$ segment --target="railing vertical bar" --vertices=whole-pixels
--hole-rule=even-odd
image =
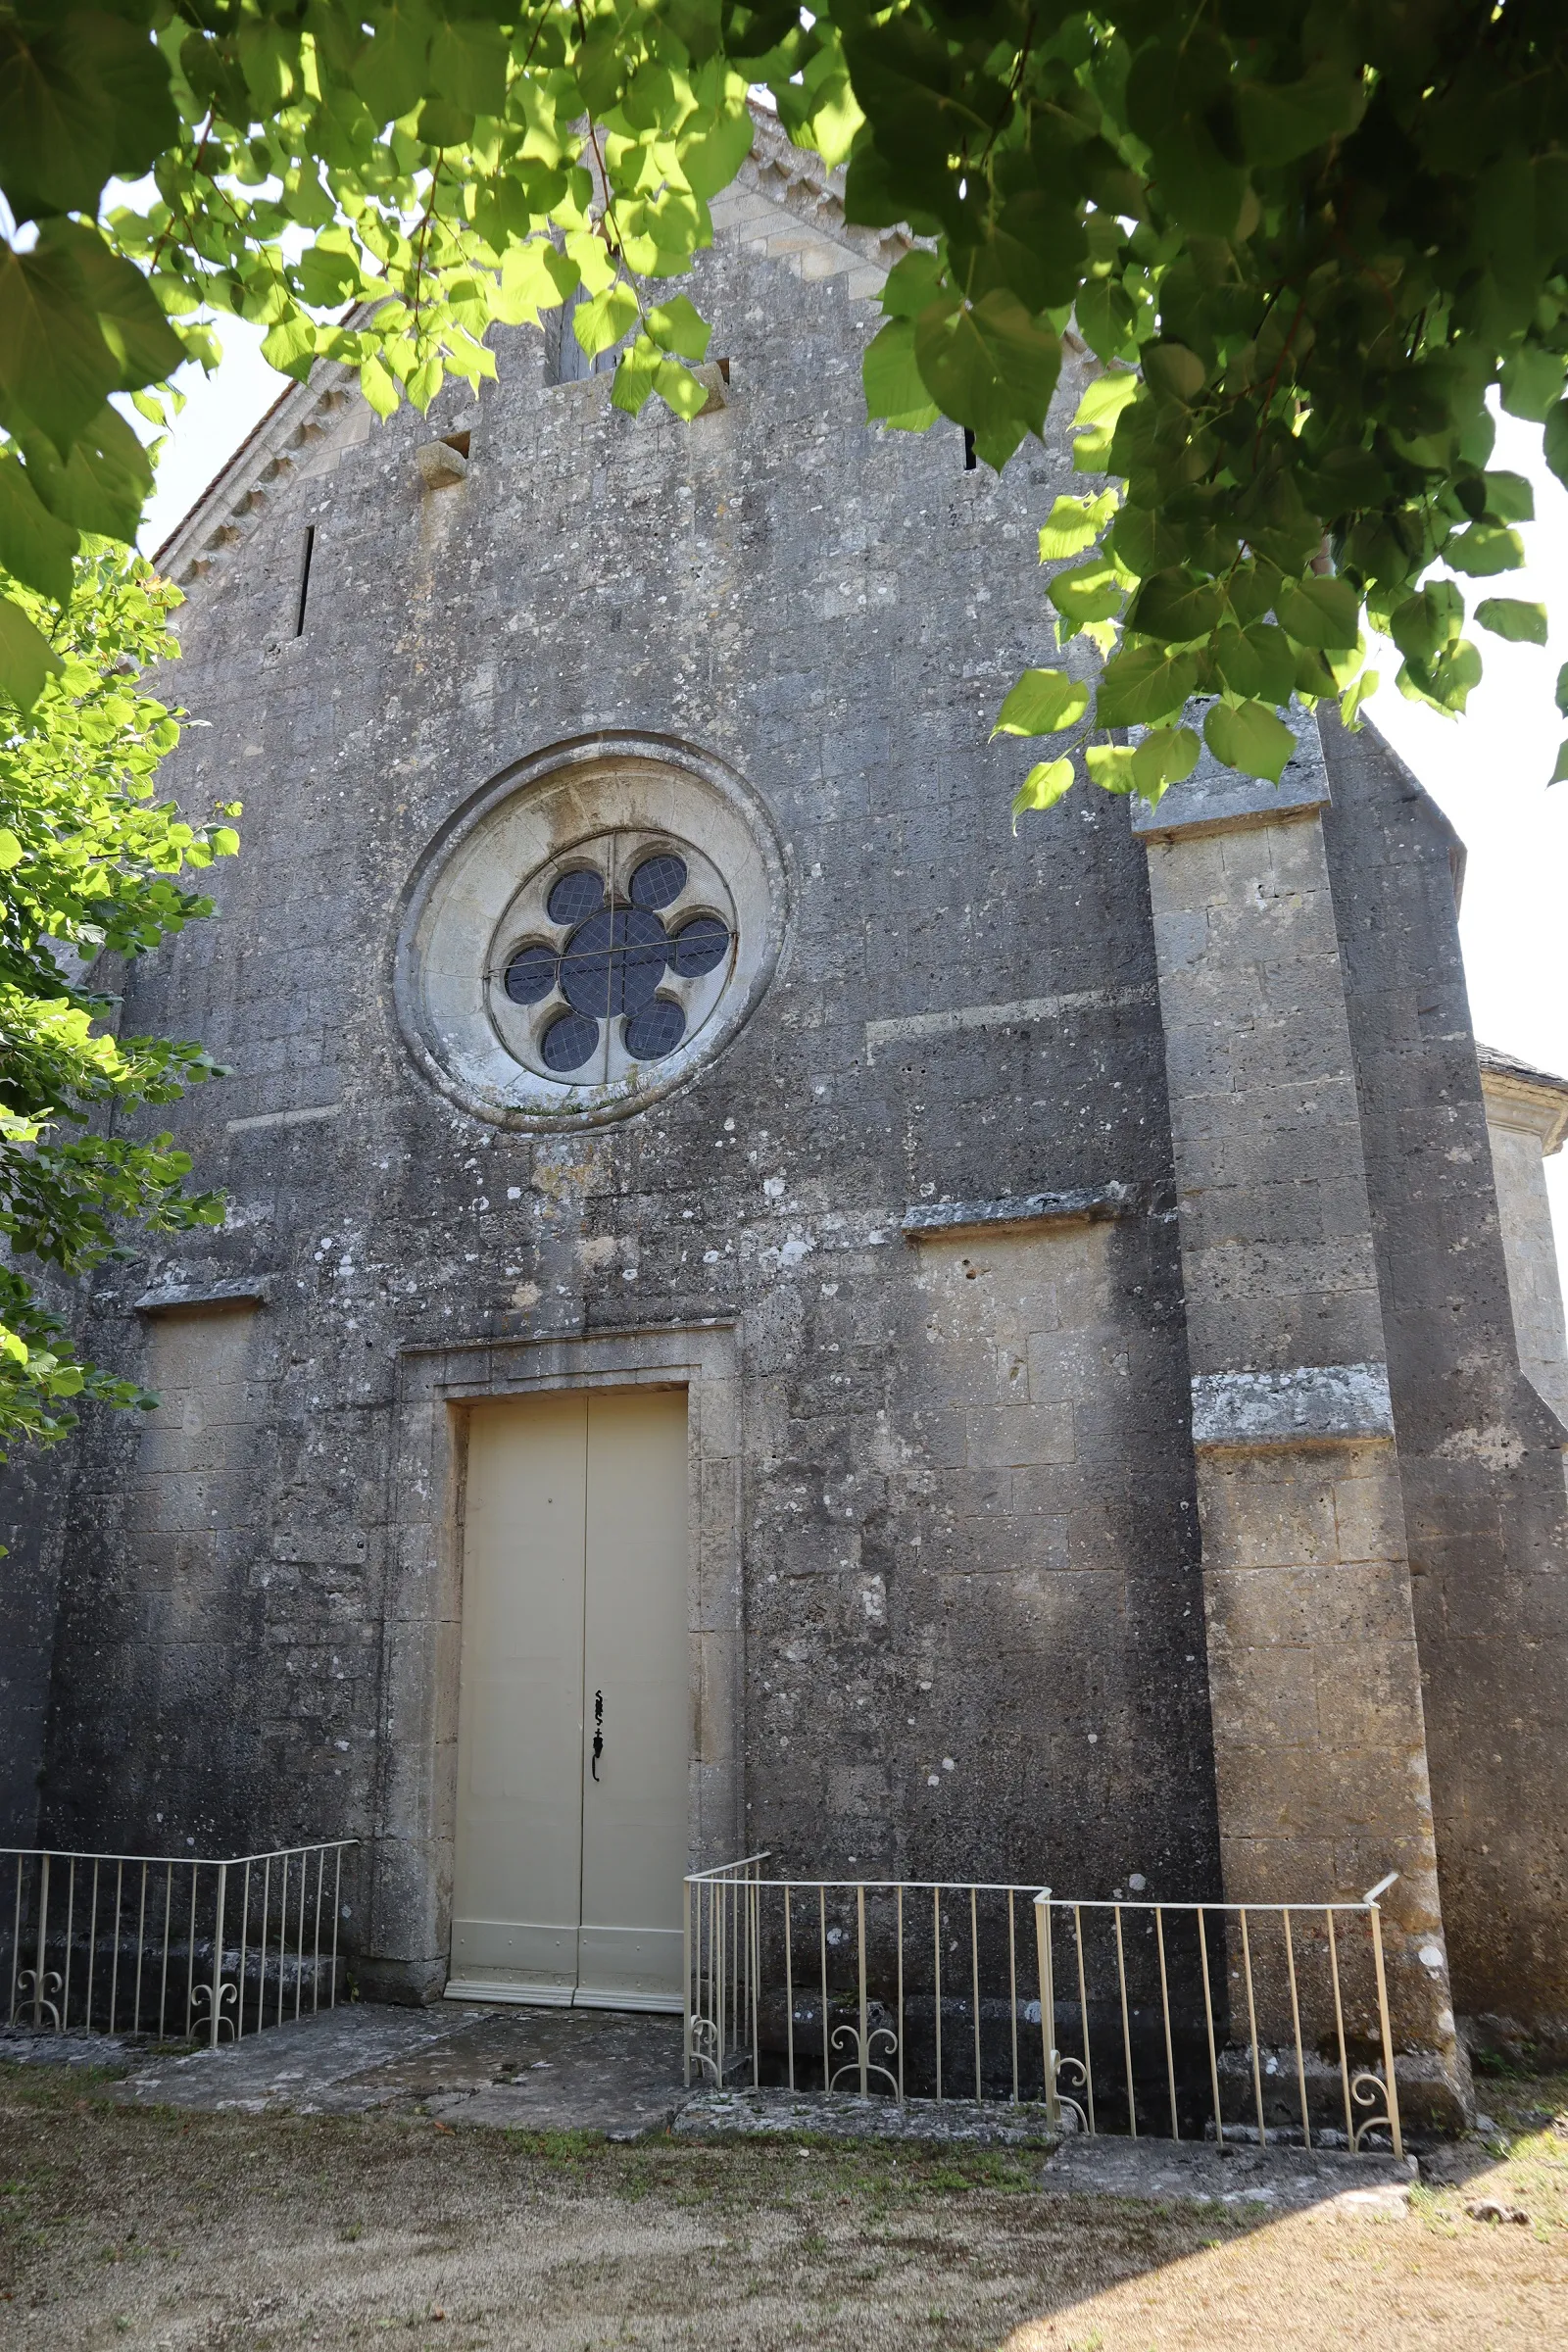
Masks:
[[[324,1880],[325,1846],[318,1849],[318,1883],[315,1911],[313,1950],[313,2014],[318,2014],[321,1907]]]
[[[93,1856],[93,1862],[85,2002],[85,2031],[90,2034],[92,2031],[92,2016],[101,1857]]]
[[[857,1904],[858,2025],[858,2064],[859,2087],[862,2096],[868,2094],[868,2015],[865,1955],[864,1883],[857,1883]]]
[[[108,2030],[111,2037],[115,2032],[117,2008],[122,1892],[123,1860],[117,1860],[112,1954],[111,1991]]]
[[[1220,2095],[1210,1980],[1203,1907],[1200,1906],[1197,1913],[1205,2020],[1216,2139],[1216,2146],[1222,2149],[1224,2145],[1224,2127]]]
[[[1345,2027],[1338,1956],[1335,1915],[1332,1907],[1325,1906],[1340,2068],[1346,2126],[1348,2152],[1354,2149],[1354,2129],[1351,2106],[1350,2080]]]
[[[131,2029],[134,2034],[141,2031],[141,1996],[145,1949],[145,1929],[149,1864],[143,1860],[140,1881],[134,1988],[134,2001]]]
[[[969,1888],[971,1921],[971,1969],[976,2104],[983,2103],[978,1931],[977,1888],[972,1883]]]
[[[754,2088],[760,2084],[759,1984],[760,1954],[760,1871],[754,1866],[749,1903],[751,1945],[750,1961],[751,2028]]]
[[[166,2037],[166,2015],[170,1947],[171,1939],[173,1861],[170,1860],[166,1865],[166,1897],[159,2014],[159,2039],[161,2043]]]
[[[1403,2151],[1381,1927],[1380,1905],[1374,1902],[1368,1905],[1371,1914],[1372,1938],[1385,2072],[1386,2099],[1394,2155],[1402,2160]]]
[[[1088,2127],[1091,2136],[1097,2132],[1092,2053],[1089,2025],[1089,2007],[1087,1997],[1085,1945],[1081,1906],[1074,1904],[1073,1909],[1078,1985],[1080,1997],[1080,2017]]]
[[[1240,1920],[1243,1957],[1248,2005],[1254,2095],[1260,2148],[1266,2144],[1266,2131],[1261,2090],[1260,2055],[1256,2023],[1254,1991],[1250,1958],[1247,1908],[1243,1906],[1237,1906]]]
[[[24,1857],[19,1852],[15,1859],[15,1891],[11,1977],[7,2013],[7,2025],[15,2025],[18,1989],[21,1973],[21,1940],[22,1903]]]
[[[696,1890],[690,1874],[683,1879],[682,1927],[683,1968],[683,2079],[686,2088],[691,2086],[691,2073],[693,2010],[692,1963],[693,1957],[692,1914]]]
[[[219,1862],[215,1901],[215,1921],[210,2031],[210,2047],[217,2049],[220,2037],[220,2016],[222,1985],[221,1979],[222,1949],[226,1894],[227,1863]]]
[[[68,1860],[68,1905],[65,1937],[65,1952],[62,1976],[62,1990],[59,2014],[62,2031],[69,2031],[69,2014],[74,1934],[74,1879],[76,1858],[73,1853]]]
[[[271,1854],[264,1858],[264,1872],[262,1913],[259,1935],[259,1977],[257,2033],[265,2031],[267,1944],[271,1866]]]
[[[1051,1891],[1048,1886],[1036,1894],[1034,1905],[1036,1934],[1038,1984],[1041,2019],[1044,2079],[1044,2101],[1049,2125],[1054,2129],[1059,2122],[1059,2101],[1056,2079],[1058,2069],[1055,2036],[1053,1933]]]
[[[795,2069],[794,2014],[792,1943],[791,1888],[786,1881],[783,1890],[784,1943],[786,1984],[786,2010],[788,2087],[793,2092],[796,2086]]]
[[[241,1923],[236,1990],[236,2015],[234,2025],[234,2037],[236,2041],[243,2038],[248,1948],[248,1925],[251,1874],[251,1861],[247,1858],[244,1864],[241,1904]]]
[[[297,2022],[301,2014],[303,1983],[303,1957],[308,1866],[308,1853],[302,1848],[299,1854],[299,1871],[300,1877],[294,2017]]]
[[[824,2091],[831,2090],[832,2075],[829,2041],[826,1929],[825,1924],[825,1885],[818,1884],[819,1946],[821,1984],[821,2024],[823,2054]]]
[[[1304,2146],[1310,2149],[1311,2143],[1306,2082],[1290,1908],[1282,1905],[1281,1912],[1284,1929],[1288,1974],[1292,2009],[1298,2078]]]
[[[1165,1948],[1163,1935],[1163,1908],[1155,1906],[1155,1922],[1160,1979],[1162,2012],[1172,2132],[1172,2139],[1180,2138],[1174,2067]]]
[[[897,1886],[896,1903],[898,2034],[897,2048],[898,2070],[898,2099],[901,2105],[905,2100],[905,2042],[906,2038],[904,1972],[904,1886],[901,1881]]]
[[[49,1901],[50,1856],[46,1853],[42,1859],[38,1930],[34,1975],[33,2021],[35,2031],[41,2027],[46,1950],[47,1919]]]
[[[933,1887],[934,1995],[936,2079],[936,2096],[939,2104],[943,2100],[941,1961],[941,1943],[940,1887]]]
[[[200,1868],[199,1864],[189,1864],[191,1894],[187,1937],[187,1988],[185,2034],[187,2040],[192,2034],[194,2004],[194,1973],[196,1942],[195,1928]]]
[[[1136,2139],[1138,2134],[1124,1950],[1121,1903],[1116,1903],[1113,1907],[1125,2071],[1129,2101],[1130,2135]]]
[[[1015,1928],[1015,1889],[1009,1886],[1007,1894],[1009,1984],[1009,2017],[1011,2059],[1012,2104],[1019,2104],[1019,2076],[1018,2069]]]
[[[341,1903],[341,1872],[343,1845],[340,1840],[334,1848],[334,1892],[332,1914],[331,1970],[329,2007],[335,2009],[336,2001],[337,1969]]]
[[[283,2021],[285,1990],[286,1924],[290,1869],[290,1854],[285,1848],[281,1853],[278,1974],[277,2005],[274,2023],[279,2026]]]

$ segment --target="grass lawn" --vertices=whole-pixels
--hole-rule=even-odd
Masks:
[[[1568,2347],[1568,2139],[1550,2125],[1568,2100],[1568,2078],[1483,2084],[1483,2102],[1500,2129],[1449,2166],[1468,2178],[1417,2188],[1404,2219],[1311,2212],[1271,2221],[1252,2208],[1041,2194],[1040,2155],[773,2142],[607,2144],[587,2137],[451,2129],[423,2118],[263,2118],[119,2107],[106,2079],[15,2066],[0,2070],[0,2342],[33,2346],[305,2347],[538,2347],[545,2352],[617,2346],[1001,2352],[1197,2352],[1215,2346],[1476,2352]],[[1473,2220],[1466,2208],[1487,2200],[1526,2213],[1524,2223]]]

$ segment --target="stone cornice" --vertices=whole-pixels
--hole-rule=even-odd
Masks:
[[[1480,1075],[1489,1122],[1539,1134],[1544,1157],[1559,1152],[1568,1136],[1568,1081],[1512,1059],[1492,1049],[1478,1046]]]

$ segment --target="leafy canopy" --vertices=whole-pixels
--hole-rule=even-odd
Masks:
[[[73,1426],[70,1398],[84,1394],[118,1405],[154,1401],[132,1385],[76,1359],[60,1323],[14,1265],[27,1254],[71,1277],[92,1269],[117,1251],[116,1228],[128,1219],[153,1232],[221,1223],[221,1201],[183,1190],[191,1162],[166,1133],[145,1140],[106,1130],[105,1111],[122,1114],[174,1099],[216,1067],[199,1046],[111,1033],[114,1000],[85,977],[99,955],[136,956],[213,908],[182,877],[238,849],[231,804],[212,825],[191,826],[172,804],[153,799],[155,769],[180,734],[176,716],[138,686],[140,668],[176,651],[166,622],[180,595],[140,561],[92,542],[82,553],[66,613],[56,617],[32,591],[15,592],[33,625],[49,630],[55,664],[27,715],[0,733],[0,1226],[8,1250],[0,1271],[0,1446],[22,1434],[48,1443]]]
[[[711,238],[709,205],[750,149],[747,86],[766,88],[792,136],[846,167],[851,220],[910,226],[920,241],[890,276],[864,373],[869,414],[909,430],[949,416],[996,467],[1044,423],[1069,330],[1104,363],[1077,416],[1077,465],[1120,486],[1060,504],[1041,543],[1059,640],[1084,635],[1107,660],[1080,733],[1152,728],[1139,759],[1091,761],[1101,782],[1157,794],[1191,757],[1188,699],[1208,698],[1204,732],[1218,758],[1275,773],[1283,709],[1333,694],[1348,719],[1377,680],[1365,666],[1364,621],[1393,634],[1403,692],[1458,712],[1482,672],[1467,627],[1539,643],[1540,608],[1465,588],[1519,566],[1529,486],[1491,466],[1489,396],[1543,426],[1547,463],[1568,479],[1568,14],[1553,0],[1111,0],[1091,10],[1054,0],[0,0],[0,185],[21,231],[0,254],[0,566],[44,597],[61,598],[79,531],[130,537],[149,484],[145,459],[108,395],[130,390],[147,406],[183,355],[210,359],[214,311],[266,322],[268,358],[299,377],[321,356],[351,363],[376,410],[430,402],[446,373],[492,374],[488,323],[530,319],[581,289],[575,331],[589,352],[621,344],[613,398],[634,411],[653,394],[694,415],[707,327],[666,285]],[[17,599],[0,605],[0,685],[25,708],[52,659]],[[151,172],[153,200],[103,212],[107,184]]]

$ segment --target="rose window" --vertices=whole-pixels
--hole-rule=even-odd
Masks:
[[[618,834],[586,844],[551,861],[518,891],[496,937],[487,974],[491,1017],[508,1050],[528,1068],[568,1086],[603,1086],[673,1054],[710,1018],[733,969],[737,925],[731,899],[714,865],[690,844]]]

